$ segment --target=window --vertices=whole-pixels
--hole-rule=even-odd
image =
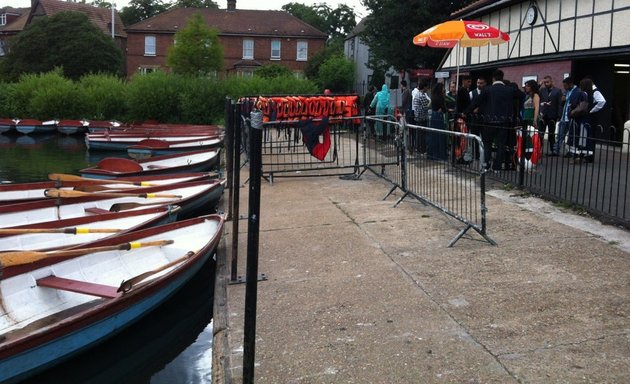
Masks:
[[[280,40],[272,40],[271,43],[271,59],[274,60],[279,60],[281,57],[281,44]]]
[[[156,54],[156,37],[154,36],[145,36],[145,46],[144,55],[147,56],[155,56]]]
[[[2,13],[1,15],[0,13],[0,25],[6,25],[7,19],[6,17],[6,13]]]
[[[297,61],[307,61],[308,55],[308,42],[306,41],[298,41],[297,44]]]
[[[237,72],[237,73],[239,77],[248,78],[254,77],[253,76],[254,72],[253,69],[242,69]]]
[[[0,56],[5,56],[6,52],[5,54],[5,44],[3,40],[0,40]]]
[[[142,66],[138,68],[138,72],[144,75],[149,73],[156,72],[159,70],[159,67],[148,67]]]
[[[251,39],[244,39],[243,42],[243,59],[250,59],[250,60],[254,58],[254,41]]]

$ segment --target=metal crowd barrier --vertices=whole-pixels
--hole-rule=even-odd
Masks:
[[[480,162],[474,158],[473,150],[478,151],[483,155],[483,145],[479,137],[471,134],[408,124],[401,118],[400,123],[375,117],[367,117],[368,122],[381,123],[387,127],[387,132],[395,132],[391,139],[379,140],[378,133],[366,132],[367,143],[376,142],[375,146],[366,145],[367,159],[380,156],[391,161],[383,161],[380,168],[371,166],[367,160],[365,168],[391,182],[394,186],[385,197],[386,199],[397,187],[405,193],[396,203],[395,207],[408,197],[412,197],[441,211],[445,214],[463,223],[465,227],[447,245],[452,246],[472,228],[492,245],[497,245],[487,234],[485,195],[485,170]],[[383,157],[382,152],[390,156]],[[465,160],[466,155],[470,157]]]

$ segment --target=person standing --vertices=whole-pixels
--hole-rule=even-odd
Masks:
[[[370,105],[371,108],[375,108],[375,112],[378,117],[382,119],[388,114],[390,106],[390,97],[389,90],[387,84],[383,84],[382,89],[375,96]],[[380,137],[384,140],[387,136],[387,127],[381,122],[376,122],[375,127],[375,134]]]
[[[560,153],[563,148],[566,137],[576,117],[572,116],[573,111],[578,105],[580,101],[584,99],[583,94],[574,84],[573,78],[569,76],[563,79],[563,87],[564,91],[563,102],[563,109],[560,120],[559,129],[553,151],[558,154]],[[565,154],[566,157],[575,156],[575,154],[570,151]]]
[[[518,91],[511,87],[507,86],[503,83],[504,74],[500,69],[493,72],[493,81],[492,85],[485,87],[478,97],[472,100],[465,113],[469,113],[478,108],[484,118],[485,125],[482,126],[481,136],[484,148],[484,165],[486,169],[492,168],[495,171],[501,170],[506,153],[505,149],[507,144],[508,131],[510,130],[514,120],[514,102],[520,98]],[[497,146],[496,157],[492,162],[490,149],[494,140]]]
[[[540,113],[542,118],[542,124],[538,127],[542,138],[547,131],[548,137],[548,153],[553,156],[558,156],[558,152],[554,151],[554,149],[556,138],[556,124],[559,120],[562,114],[562,91],[558,88],[554,86],[551,76],[546,75],[543,80],[543,87],[541,88],[539,93],[541,101]]]
[[[471,102],[469,95],[471,85],[472,81],[470,76],[466,75],[461,77],[461,85],[457,92],[456,103],[456,112],[459,114],[463,113]]]
[[[400,84],[401,84],[402,95],[401,98],[401,113],[404,114],[405,118],[408,123],[413,123],[412,95],[411,90],[408,88],[406,80],[402,80]]]
[[[605,100],[601,94],[594,85],[592,81],[589,77],[586,77],[580,81],[580,90],[586,93],[586,99],[588,104],[587,111],[582,118],[579,132],[581,137],[586,140],[581,140],[580,156],[575,162],[592,163],[594,160],[595,143],[593,138],[594,130],[594,115],[603,108],[605,104]]]
[[[363,102],[363,110],[364,116],[369,116],[374,115],[374,109],[370,107],[371,103],[375,96],[375,88],[373,85],[369,85],[368,90],[364,97]],[[374,135],[374,121],[365,119],[366,124],[366,128],[368,131],[369,135]]]
[[[449,90],[446,94],[446,104],[449,116],[451,119],[454,115],[456,110],[457,94],[456,82],[455,81],[451,81],[450,83]]]
[[[524,86],[526,98],[523,104],[523,119],[525,125],[530,125],[537,129],[539,128],[540,103],[539,88],[538,83],[534,80],[528,80]]]
[[[429,107],[431,100],[428,95],[427,92],[429,88],[427,79],[420,79],[418,86],[419,90],[416,97],[414,97],[412,102],[413,106],[415,122],[416,125],[427,126],[429,115]],[[413,134],[415,144],[415,148],[418,152],[423,153],[425,152],[424,133],[422,130],[416,129]]]
[[[447,109],[445,99],[445,90],[442,83],[438,83],[432,88],[431,99],[431,115],[429,123],[429,127],[441,130],[445,130],[445,116]],[[447,136],[441,133],[432,131],[428,131],[426,135],[427,153],[427,158],[435,160],[447,160]]]

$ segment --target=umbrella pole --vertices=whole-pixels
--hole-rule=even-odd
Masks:
[[[456,45],[456,87],[456,91],[460,90],[459,89],[459,77],[460,79],[459,72],[459,65],[460,67],[459,58],[460,48],[459,43],[459,41]]]

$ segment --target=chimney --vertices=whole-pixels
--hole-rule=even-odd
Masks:
[[[236,0],[227,0],[227,11],[236,11]]]

